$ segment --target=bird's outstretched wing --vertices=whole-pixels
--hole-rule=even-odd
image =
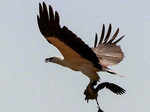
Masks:
[[[113,83],[105,82],[100,84],[96,87],[95,91],[97,92],[106,87],[106,88],[110,90],[114,93],[118,95],[124,94],[125,92],[125,90],[119,86]]]
[[[61,52],[65,59],[65,60],[69,60],[67,61],[74,63],[80,62],[78,63],[91,63],[96,67],[100,69],[101,69],[101,65],[99,64],[99,60],[95,53],[93,52],[91,48],[87,45],[71,31],[65,26],[61,28],[59,21],[59,15],[57,11],[56,10],[54,14],[54,12],[51,6],[50,5],[48,9],[46,5],[43,1],[43,4],[39,4],[39,14],[37,17],[38,24],[40,31],[47,41],[53,45]]]
[[[107,67],[108,66],[114,65],[120,63],[124,57],[124,55],[120,47],[120,46],[117,45],[118,42],[124,38],[124,35],[117,39],[116,38],[119,32],[119,27],[116,31],[111,38],[110,34],[111,36],[111,31],[112,27],[110,23],[106,37],[105,34],[105,25],[103,25],[101,36],[99,42],[98,41],[98,36],[96,33],[95,38],[94,46],[93,50],[96,54],[99,59],[99,60],[101,64],[102,65]]]

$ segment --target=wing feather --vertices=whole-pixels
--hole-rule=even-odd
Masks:
[[[94,47],[98,46],[97,45],[97,41],[98,37],[96,32],[95,38]]]
[[[110,36],[112,27],[111,28],[111,24],[110,23],[107,34],[104,41],[104,44],[107,43],[108,40]]]
[[[124,35],[122,36],[118,39],[116,39],[119,32],[119,27],[113,35],[111,39],[110,33],[111,35],[111,25],[109,25],[108,32],[105,38],[102,36],[100,38],[99,44],[95,47],[94,46],[93,50],[96,54],[99,59],[99,60],[101,64],[101,65],[105,66],[109,66],[114,65],[119,63],[123,60],[124,56],[124,55],[120,47],[120,46],[117,45],[118,42],[124,38]],[[104,26],[103,24],[102,32],[101,36],[102,35],[104,35]],[[104,39],[104,43],[103,41]]]
[[[118,95],[121,95],[125,93],[126,91],[121,87],[120,86],[113,83],[105,82],[104,82],[100,84],[96,87],[95,91],[98,92],[102,89],[106,87],[106,88],[110,90],[114,93]]]
[[[119,28],[118,28],[112,37],[112,39],[110,39],[108,43],[110,43],[111,45],[112,41],[114,41],[114,40],[117,36],[119,32]]]
[[[105,32],[105,25],[103,24],[102,32],[101,35],[99,43],[100,45],[103,41]]]
[[[126,36],[124,35],[122,36],[117,40],[114,42],[112,43],[115,44],[116,44]]]
[[[40,31],[47,41],[55,46],[62,54],[66,60],[71,61],[78,62],[79,60],[79,59],[85,62],[89,62],[95,66],[97,68],[101,69],[101,65],[99,64],[99,60],[95,53],[93,52],[91,48],[87,45],[71,31],[65,26],[61,28],[61,27],[59,24],[60,18],[59,20],[59,15],[57,11],[55,11],[55,15],[51,6],[49,6],[49,13],[48,13],[46,4],[43,1],[43,5],[39,4],[39,16],[37,16],[38,25],[40,30]]]

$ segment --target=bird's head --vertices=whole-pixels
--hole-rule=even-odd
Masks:
[[[64,64],[64,62],[62,58],[58,57],[49,57],[51,58],[46,58],[45,61],[46,63],[50,62],[58,64],[63,66]]]
[[[57,59],[56,57],[49,57],[51,58],[46,58],[45,61],[46,63],[51,62],[55,63]]]

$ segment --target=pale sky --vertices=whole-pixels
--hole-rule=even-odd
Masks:
[[[1,71],[0,72],[0,112],[74,112],[97,112],[97,106],[95,101],[91,101],[87,104],[84,100],[83,92],[89,82],[88,78],[78,72],[75,72],[69,69],[51,63],[47,64],[44,61],[45,58],[53,56],[59,56],[61,55],[58,50],[47,42],[45,40],[40,33],[37,24],[36,16],[38,13],[38,3],[43,1],[41,0],[1,0],[0,3],[0,49],[1,53],[0,64]],[[125,58],[119,65],[111,67],[116,71],[125,76],[124,78],[110,75],[107,73],[99,73],[100,76],[103,82],[106,81],[112,82],[119,85],[128,91],[125,95],[119,96],[115,95],[107,89],[102,90],[99,94],[99,98],[98,99],[102,109],[106,112],[149,112],[150,86],[149,88],[150,80],[150,74],[149,70],[150,62],[149,58],[150,56],[150,43],[149,45],[150,37],[150,9],[148,0],[111,0],[56,0],[46,0],[46,4],[51,4],[53,8],[59,12],[60,16],[61,26],[65,25],[75,33],[90,46],[93,46],[94,40],[95,32],[100,32],[103,24],[107,26],[111,23],[114,32],[119,26],[120,30],[120,36],[125,34],[126,36],[120,43],[121,46],[125,54]]]

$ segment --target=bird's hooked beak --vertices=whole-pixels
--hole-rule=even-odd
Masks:
[[[51,58],[46,58],[45,61],[45,63],[52,62],[52,60],[55,58],[53,57],[49,57]]]

